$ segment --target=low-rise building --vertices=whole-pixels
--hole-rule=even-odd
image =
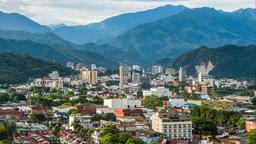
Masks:
[[[155,87],[157,88],[152,88],[149,90],[144,90],[143,92],[143,96],[147,96],[154,95],[160,97],[165,97],[163,96],[171,97],[172,95],[172,90],[171,92],[168,88],[160,87]]]
[[[101,105],[87,104],[78,104],[74,107],[76,107],[76,109],[85,115],[91,115],[96,114],[97,107],[98,108],[103,108],[106,106]]]
[[[80,124],[78,125],[80,125],[84,128],[88,129],[89,128],[93,128],[93,124],[91,120],[92,116],[77,114],[73,114],[75,115],[70,115],[69,118],[69,128],[72,130],[74,130],[74,126],[72,125],[76,122]]]
[[[52,106],[53,112],[63,113],[67,113],[72,109],[75,107],[68,105],[59,105],[61,106],[53,107]]]
[[[121,120],[126,119],[132,119],[136,121],[143,121],[145,118],[143,112],[143,110],[141,109],[127,109],[117,108],[114,110],[114,114],[115,114],[117,119]]]
[[[121,108],[125,109],[129,108],[127,109],[132,108],[138,108],[142,107],[141,102],[141,100],[133,99],[104,99],[104,106],[106,106],[110,108]]]
[[[249,132],[254,129],[256,129],[256,121],[254,120],[246,120],[246,131]]]
[[[187,112],[182,111],[178,111],[174,109],[161,109],[151,117],[152,123],[152,129],[157,132],[161,133],[165,135],[169,138],[187,140],[192,140],[192,123],[190,114]]]

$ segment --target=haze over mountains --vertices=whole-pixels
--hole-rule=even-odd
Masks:
[[[142,25],[130,30],[126,33],[115,38],[111,43],[113,45],[117,47],[124,49],[133,49],[146,59],[153,59],[156,57],[172,57],[177,56],[181,54],[185,51],[204,45],[211,47],[216,47],[228,44],[246,45],[255,43],[256,40],[255,35],[255,21],[246,16],[240,15],[232,15],[229,13],[221,12],[211,8],[199,8],[195,9],[188,9],[176,15],[166,18],[160,20],[153,23],[147,24]]]
[[[6,30],[18,30],[32,32],[48,32],[51,30],[46,26],[44,26],[39,24],[24,16],[20,14],[16,13],[5,13],[0,11],[0,20],[1,20],[0,24],[0,28]]]
[[[238,45],[245,45],[256,44],[256,9],[242,9],[232,12],[226,12],[209,8],[200,8],[190,9],[183,6],[172,6],[168,5],[154,9],[140,12],[124,14],[109,18],[101,22],[80,26],[67,26],[63,24],[59,25],[44,26],[26,17],[19,14],[12,14],[0,13],[0,50],[6,52],[15,52],[29,55],[49,60],[55,59],[55,61],[63,64],[69,61],[81,62],[87,64],[93,63],[108,67],[117,67],[119,63],[136,64],[147,66],[164,61],[165,65],[169,59],[173,59],[190,50],[195,49],[203,45],[213,48],[229,44]],[[38,54],[39,49],[42,49],[42,54]]]
[[[128,30],[145,23],[150,23],[169,16],[174,15],[186,9],[186,7],[182,6],[175,6],[167,5],[161,7],[150,10],[139,12],[123,14],[109,18],[101,22],[89,24],[90,25],[72,26],[65,26],[58,28],[54,29],[54,33],[55,33],[64,39],[73,42],[73,43],[82,44],[90,42],[95,42],[107,40],[110,38],[112,38],[124,33]]]

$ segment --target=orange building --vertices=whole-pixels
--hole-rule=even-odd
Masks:
[[[114,111],[115,116],[116,114],[117,119],[135,119],[137,121],[141,121],[145,119],[144,114],[142,109],[128,109],[116,108]]]
[[[246,120],[246,131],[248,132],[253,129],[256,129],[256,121],[250,120]]]

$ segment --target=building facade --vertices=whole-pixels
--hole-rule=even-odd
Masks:
[[[180,67],[179,72],[179,81],[185,81],[186,79],[186,73],[183,67]]]
[[[157,88],[152,88],[149,90],[144,90],[143,92],[143,96],[147,96],[154,95],[160,97],[165,97],[163,96],[171,97],[172,95],[172,90],[171,92],[168,88],[160,87],[155,87]]]
[[[87,82],[91,84],[96,84],[98,82],[98,78],[97,73],[98,75],[97,71],[91,70],[81,70],[81,77],[84,82]]]
[[[104,106],[106,106],[110,108],[124,108],[122,109],[131,108],[137,108],[142,107],[141,102],[141,100],[127,99],[104,99]]]
[[[174,109],[163,109],[152,115],[151,119],[152,123],[152,129],[157,132],[164,134],[166,137],[174,139],[183,140],[189,140],[191,141],[193,137],[192,134],[192,123],[190,114],[186,112],[181,112]]]

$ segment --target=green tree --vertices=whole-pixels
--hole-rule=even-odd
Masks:
[[[12,140],[13,137],[12,136],[16,131],[16,125],[15,121],[12,120],[12,119],[8,119],[3,122],[5,123],[3,123],[6,129],[7,134],[10,140]]]
[[[256,98],[254,98],[256,97],[252,98],[251,102],[253,106],[255,106],[256,108]]]
[[[239,122],[238,120],[236,124],[237,126],[237,127],[241,129],[245,129],[245,120],[242,116],[239,120]]]
[[[119,143],[125,144],[128,139],[131,135],[131,133],[127,132],[121,132],[119,133],[118,134],[118,139]]]
[[[247,144],[255,144],[256,142],[256,129],[254,129],[250,131],[247,135]]]
[[[7,139],[8,135],[7,131],[4,125],[5,124],[0,123],[0,140],[2,140]]]
[[[216,135],[217,133],[217,128],[214,122],[211,121],[206,119],[203,119],[199,117],[193,117],[192,120],[193,126],[195,133],[203,135]]]
[[[103,144],[119,144],[117,135],[111,133],[107,133],[109,134],[104,135],[100,138],[100,142]]]
[[[133,139],[129,138],[125,144],[146,144],[146,143],[139,139]]]
[[[92,97],[92,103],[97,104],[103,104],[103,99],[97,96],[93,96],[95,97]]]
[[[159,97],[155,96],[145,96],[143,100],[142,101],[142,105],[146,108],[155,109],[160,106],[162,105],[162,101],[157,98]]]
[[[40,113],[33,113],[29,115],[30,120],[34,122],[44,122],[48,119],[47,118],[44,114]]]
[[[116,117],[114,113],[105,113],[107,114],[103,114],[103,120],[110,121],[116,121]]]
[[[10,97],[12,98],[10,98],[12,102],[26,101],[26,96],[23,94],[18,93],[14,92],[16,93],[11,93]]]
[[[112,125],[106,125],[102,127],[101,130],[102,133],[101,133],[103,136],[109,133],[116,134],[118,133],[118,130]]]
[[[71,109],[68,111],[68,115],[75,114],[81,113],[78,111],[80,110],[75,109]]]
[[[93,121],[99,121],[103,119],[104,118],[100,115],[97,114],[93,115],[94,116],[90,119]]]
[[[0,103],[5,103],[9,101],[10,99],[8,94],[6,93],[0,93]]]

